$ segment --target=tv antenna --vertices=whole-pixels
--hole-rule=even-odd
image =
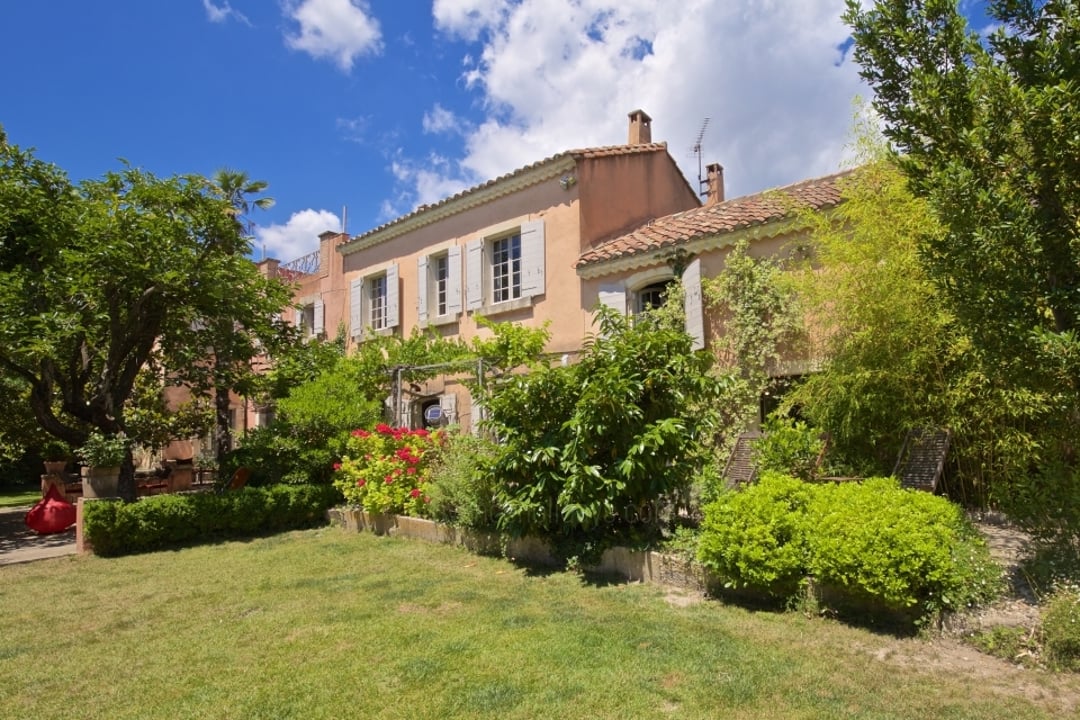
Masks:
[[[698,171],[699,195],[702,195],[701,188],[705,183],[702,172],[703,139],[710,121],[711,117],[705,117],[703,121],[695,142],[690,151],[696,156],[698,163]]]

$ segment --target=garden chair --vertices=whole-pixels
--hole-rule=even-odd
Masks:
[[[749,431],[739,435],[725,465],[723,476],[725,486],[731,490],[747,484],[753,483],[757,476],[757,468],[753,460],[753,442],[763,436],[760,431]]]
[[[899,478],[903,487],[917,489],[935,493],[942,474],[951,439],[951,432],[946,428],[921,427],[909,429],[899,454],[892,474]]]
[[[244,487],[250,479],[251,471],[249,467],[241,466],[235,470],[229,482],[220,486],[218,492],[221,493],[233,490],[238,490]]]

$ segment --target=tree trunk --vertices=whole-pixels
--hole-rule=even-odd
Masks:
[[[121,467],[117,491],[118,496],[125,502],[134,502],[137,497],[137,490],[135,476],[135,469],[132,450],[130,446],[126,452],[124,460]]]
[[[215,454],[219,468],[226,456],[232,449],[232,431],[230,421],[229,392],[228,388],[219,387],[215,389],[215,402],[216,442]]]

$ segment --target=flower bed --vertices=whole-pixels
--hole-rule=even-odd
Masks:
[[[443,431],[430,432],[424,429],[395,428],[380,423],[373,431],[358,429],[352,432],[347,445],[345,456],[334,467],[335,473],[334,482],[349,504],[373,513],[394,514],[422,517],[427,515],[427,508],[430,498],[425,491],[425,485],[430,480],[432,463],[446,440]]]

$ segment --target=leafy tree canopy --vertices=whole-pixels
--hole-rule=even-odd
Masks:
[[[1076,392],[1080,370],[1076,331],[1080,310],[1080,3],[1075,0],[992,0],[987,8],[998,29],[983,37],[969,29],[954,0],[880,0],[864,10],[857,0],[849,0],[845,20],[852,26],[860,72],[876,92],[874,103],[915,194],[927,198],[948,232],[926,235],[922,247],[926,268],[981,352],[1003,372],[1024,383],[1045,382]]]
[[[265,320],[262,312],[289,293],[260,281],[246,254],[251,249],[237,222],[230,202],[201,176],[189,175],[161,178],[129,165],[100,179],[73,184],[60,169],[11,144],[0,131],[0,373],[28,383],[31,413],[45,431],[78,447],[93,428],[108,435],[128,431],[124,404],[131,398],[136,378],[158,346],[167,369],[182,367],[171,352],[185,347],[196,353],[199,322],[210,325],[226,317],[247,327],[247,319]],[[129,453],[121,480],[121,495],[134,497],[133,464]]]

